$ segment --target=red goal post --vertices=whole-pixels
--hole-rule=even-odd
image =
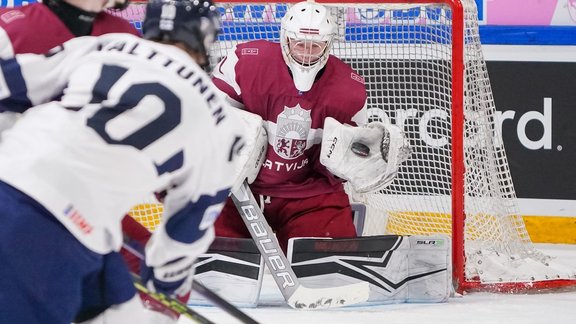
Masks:
[[[495,125],[496,111],[480,40],[475,0],[379,0],[331,1],[317,0],[332,9],[339,22],[339,33],[332,52],[352,66],[366,81],[369,113],[376,118],[384,118],[402,126],[413,147],[412,156],[400,169],[394,182],[385,189],[374,193],[361,195],[348,190],[352,200],[366,204],[368,212],[363,235],[392,234],[446,234],[452,236],[453,274],[456,292],[484,290],[508,292],[559,288],[576,285],[576,273],[535,249],[517,210],[516,197],[501,136]],[[222,11],[222,33],[212,51],[214,65],[233,44],[256,39],[279,40],[279,20],[290,4],[298,1],[276,2],[254,0],[217,2]],[[131,212],[140,220],[148,219],[150,229],[160,220],[159,214],[150,210],[162,207],[156,204],[142,204]],[[144,2],[132,1],[132,5],[122,15],[137,25],[143,17]]]

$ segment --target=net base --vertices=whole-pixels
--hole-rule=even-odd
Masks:
[[[529,294],[548,293],[571,292],[576,291],[576,280],[564,279],[557,280],[538,281],[526,282],[519,282],[487,283],[483,283],[479,281],[464,281],[459,288],[463,291],[468,293],[479,292],[505,293],[512,294]]]

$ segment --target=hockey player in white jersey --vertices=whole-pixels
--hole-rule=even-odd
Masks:
[[[152,193],[166,191],[163,221],[146,247],[146,261],[142,278],[149,288],[173,296],[186,294],[191,287],[192,265],[197,256],[206,250],[214,238],[213,223],[221,208],[234,178],[235,158],[243,143],[243,131],[213,86],[203,67],[208,65],[207,49],[217,36],[219,14],[211,1],[153,0],[148,4],[144,28],[144,40],[128,34],[113,34],[97,37],[75,38],[45,55],[23,54],[0,62],[0,110],[15,110],[30,107],[15,126],[6,132],[0,147],[0,266],[0,323],[67,324],[71,322],[126,323],[144,323],[132,283],[125,265],[117,252],[122,246],[121,220],[130,207],[142,201]],[[115,305],[132,301],[134,308],[130,313],[114,314]],[[60,100],[50,101],[61,94]]]
[[[128,0],[47,0],[21,6],[0,8],[0,58],[4,59],[11,58],[16,54],[27,53],[34,53],[41,54],[71,38],[90,35],[95,36],[111,33],[117,33],[124,32],[139,35],[138,31],[127,21],[108,12],[106,8],[122,9],[128,5]],[[5,112],[0,114],[0,132],[12,126],[18,119],[20,112]]]

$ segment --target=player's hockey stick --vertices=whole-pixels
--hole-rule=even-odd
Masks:
[[[141,281],[139,276],[133,273],[131,273],[134,284],[137,290],[158,303],[164,306],[174,313],[184,316],[190,319],[195,323],[202,324],[214,324],[216,323],[210,320],[198,313],[194,311],[178,300],[165,295],[165,294],[153,292],[148,289]]]
[[[213,303],[221,308],[229,314],[237,319],[241,322],[247,324],[259,324],[259,323],[241,311],[236,307],[208,288],[201,283],[193,279],[192,284],[192,289]],[[137,244],[130,244],[129,239],[125,238],[123,248],[141,260],[144,260],[144,255],[137,246]],[[179,312],[180,305],[176,305],[175,309],[164,303],[163,304],[172,310],[183,315],[185,314]],[[174,301],[181,304],[181,306],[185,307],[194,314],[195,312],[177,300],[171,299]]]
[[[278,241],[258,205],[246,181],[245,181],[240,188],[232,192],[232,199],[246,225],[275,281],[288,304],[293,308],[306,309],[315,309],[345,306],[367,301],[369,296],[369,283],[363,282],[339,287],[325,288],[308,288],[301,285],[286,257],[280,247]]]

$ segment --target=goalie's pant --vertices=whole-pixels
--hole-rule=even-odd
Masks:
[[[347,194],[343,191],[302,198],[263,197],[255,192],[255,197],[260,197],[264,204],[260,206],[270,226],[275,232],[281,247],[286,254],[287,250],[288,239],[295,237],[316,237],[349,238],[356,237],[356,230],[353,222],[352,211]],[[216,237],[247,238],[251,237],[232,200],[229,198],[215,224]]]
[[[114,252],[106,255],[102,255],[92,252],[79,242],[62,224],[40,205],[29,197],[0,181],[0,259],[0,323],[53,324],[68,324],[74,320],[82,321],[97,315],[112,305],[123,303],[135,296],[135,290],[125,264],[120,255]]]

